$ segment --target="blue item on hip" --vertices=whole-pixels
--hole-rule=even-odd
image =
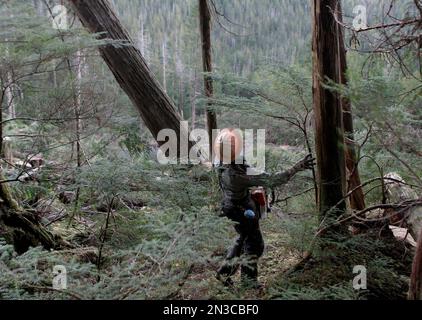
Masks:
[[[250,210],[246,210],[244,213],[244,216],[248,219],[254,219],[256,215],[255,216],[255,212],[249,209]]]

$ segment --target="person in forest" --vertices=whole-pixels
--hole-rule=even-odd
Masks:
[[[313,168],[315,159],[308,155],[289,170],[274,174],[263,173],[257,174],[250,174],[252,169],[246,163],[244,157],[240,155],[243,143],[238,134],[232,129],[224,129],[217,138],[214,146],[217,158],[216,167],[223,196],[222,205],[222,215],[235,222],[235,229],[238,234],[238,238],[228,252],[224,262],[217,273],[217,278],[228,286],[233,284],[231,277],[236,273],[240,265],[242,283],[254,287],[259,287],[258,278],[258,261],[264,250],[264,242],[259,223],[260,218],[258,206],[252,199],[250,189],[256,187],[274,188],[285,184],[298,172]],[[239,262],[241,256],[243,261]]]

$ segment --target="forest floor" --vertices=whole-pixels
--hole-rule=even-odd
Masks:
[[[281,219],[279,215],[275,215],[261,224],[266,246],[265,252],[259,263],[259,277],[260,289],[244,289],[240,284],[240,271],[233,278],[235,285],[230,288],[225,288],[214,278],[218,265],[207,266],[212,270],[197,269],[193,271],[177,298],[184,299],[316,299],[406,299],[408,278],[410,271],[409,267],[411,263],[407,249],[396,242],[388,243],[381,242],[376,245],[381,247],[368,250],[367,241],[373,242],[372,234],[368,234],[345,246],[350,246],[350,250],[341,250],[332,256],[323,255],[314,259],[304,260],[303,251],[295,249],[291,246],[291,239],[286,230],[281,229],[279,224],[275,223],[274,219]],[[364,261],[368,267],[370,280],[367,290],[353,290],[352,282],[354,277],[353,268],[359,261]],[[198,285],[202,281],[204,285],[198,291]],[[301,261],[308,261],[302,265]],[[302,266],[296,270],[298,265]]]
[[[74,204],[65,205],[58,200],[42,201],[46,205],[37,207],[42,219],[54,233],[61,236],[77,246],[77,250],[52,252],[35,250],[23,256],[3,255],[6,264],[0,265],[12,276],[1,283],[14,296],[16,279],[20,279],[25,294],[34,299],[64,298],[56,292],[41,293],[27,292],[26,285],[30,282],[39,287],[51,281],[51,267],[57,263],[69,266],[71,277],[76,277],[72,289],[83,298],[164,299],[227,300],[250,299],[406,299],[411,262],[411,251],[402,244],[394,240],[389,243],[380,238],[378,229],[352,237],[342,234],[342,238],[330,239],[327,252],[313,252],[312,257],[302,267],[291,272],[303,258],[314,238],[316,225],[314,216],[306,206],[310,200],[305,198],[291,200],[282,210],[275,206],[267,219],[260,221],[265,244],[265,252],[259,262],[259,275],[260,289],[245,289],[240,284],[240,271],[233,278],[235,285],[227,289],[216,277],[216,273],[225,256],[227,249],[237,236],[228,219],[220,218],[211,205],[218,202],[218,197],[213,197],[211,180],[202,180],[189,176],[179,184],[195,186],[190,193],[179,192],[182,188],[169,178],[169,188],[161,193],[136,192],[132,195],[125,194],[120,205],[113,211],[107,236],[101,244],[107,213],[96,198],[86,195],[80,211],[74,217]],[[352,282],[354,277],[353,268],[358,265],[368,266],[368,290],[360,293],[353,289]],[[31,266],[49,258],[51,266],[42,270]],[[185,205],[187,200],[193,201],[199,206],[176,207],[175,204]],[[104,247],[101,263],[98,265],[98,251]],[[0,260],[2,250],[10,250],[0,244]],[[204,199],[209,200],[210,205],[204,205]],[[181,198],[186,193],[190,198]],[[56,253],[63,257],[57,260]]]
[[[265,243],[265,251],[259,262],[259,277],[260,289],[244,289],[240,284],[240,269],[233,278],[235,285],[229,288],[223,287],[219,281],[215,278],[216,272],[219,266],[216,264],[209,265],[207,269],[202,268],[194,269],[182,288],[178,297],[182,299],[193,299],[197,300],[222,298],[227,299],[235,299],[240,297],[243,299],[268,299],[271,295],[269,290],[274,282],[278,280],[279,276],[285,273],[297,264],[301,259],[299,252],[292,249],[285,245],[290,241],[289,237],[279,226],[273,219],[280,219],[280,215],[274,214],[275,215],[261,222],[261,227]],[[202,289],[198,289],[198,283],[202,282],[205,284]],[[223,257],[225,252],[219,252]],[[236,235],[232,234],[234,240]]]

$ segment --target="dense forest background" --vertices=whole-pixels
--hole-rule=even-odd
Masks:
[[[220,193],[215,173],[202,167],[162,166],[156,162],[157,144],[96,50],[105,43],[87,32],[69,8],[69,30],[61,31],[52,27],[52,7],[63,2],[47,0],[0,0],[0,49],[2,168],[1,185],[9,190],[14,204],[34,217],[67,245],[66,249],[53,251],[26,243],[16,246],[17,234],[0,227],[0,299],[61,299],[252,298],[275,299],[329,299],[406,298],[413,254],[413,245],[401,240],[400,245],[357,234],[360,226],[352,226],[350,232],[356,237],[325,240],[333,251],[317,250],[310,262],[307,253],[315,250],[316,236],[320,227],[315,205],[314,178],[311,173],[300,174],[290,183],[274,192],[272,214],[262,223],[267,245],[266,253],[260,266],[260,281],[265,285],[262,291],[224,288],[213,276],[233,235],[230,221],[218,217]],[[312,111],[312,2],[307,0],[215,0],[212,41],[214,93],[212,106],[217,114],[219,127],[266,129],[267,147],[267,171],[274,172],[288,168],[308,153],[315,151]],[[407,183],[406,198],[419,199],[422,185],[422,116],[420,46],[420,27],[418,47],[411,43],[390,54],[377,51],[386,32],[375,29],[363,34],[345,29],[349,83],[347,87],[332,83],[326,85],[352,102],[361,181],[369,182],[364,187],[367,206],[402,201],[401,196],[387,190],[382,178],[389,173]],[[204,95],[198,12],[198,2],[194,0],[112,0],[117,15],[163,88],[175,103],[177,110],[192,128],[205,128],[207,100]],[[385,14],[403,18],[418,16],[417,1],[398,1],[390,8],[390,1],[346,0],[342,2],[345,24],[351,25],[355,16],[353,10],[358,3],[366,6],[369,26],[394,21]],[[368,290],[356,291],[351,284],[355,265],[365,265],[370,273]],[[66,266],[68,290],[50,289],[55,277],[54,266]],[[376,207],[366,218],[385,222],[385,212]],[[304,261],[308,262],[305,269],[296,268]]]

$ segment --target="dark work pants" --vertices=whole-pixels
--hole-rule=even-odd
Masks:
[[[237,222],[235,229],[239,235],[231,249],[228,252],[225,262],[218,272],[221,275],[229,277],[235,274],[240,266],[241,268],[241,274],[242,280],[247,280],[256,281],[258,276],[258,259],[262,256],[264,249],[264,243],[261,231],[260,232],[259,219],[254,219],[250,220],[244,217],[243,214],[237,214],[236,218],[228,217]],[[239,258],[245,261],[239,262]]]

